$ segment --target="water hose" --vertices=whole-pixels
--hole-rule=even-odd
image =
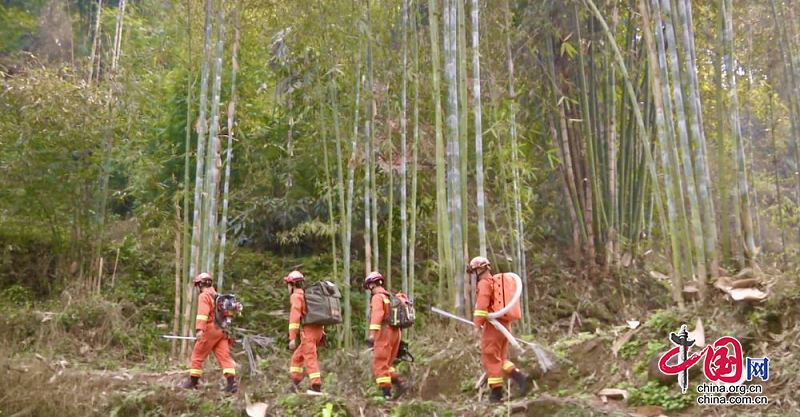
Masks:
[[[505,273],[516,281],[516,291],[511,301],[504,308],[499,311],[490,313],[487,316],[488,321],[506,337],[511,345],[522,351],[525,350],[507,328],[496,319],[508,313],[519,301],[523,290],[522,286],[523,284],[521,279],[516,273]],[[554,364],[547,354],[539,347],[535,344],[522,341],[534,351],[540,366],[543,372],[547,373],[549,369],[553,368]]]

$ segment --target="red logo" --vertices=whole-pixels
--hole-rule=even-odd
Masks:
[[[662,356],[659,362],[659,369],[666,375],[676,375],[686,371],[698,362],[705,355],[703,372],[708,380],[729,383],[738,383],[742,378],[744,366],[744,361],[741,344],[735,337],[725,336],[720,338],[712,345],[706,346],[701,352],[692,354],[688,359],[676,365],[669,365],[668,361],[674,356],[679,355],[684,347],[679,345],[674,347]],[[730,344],[733,349],[728,349]]]

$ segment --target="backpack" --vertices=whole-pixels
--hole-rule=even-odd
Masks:
[[[384,319],[385,323],[391,326],[402,329],[411,327],[415,321],[415,311],[412,300],[408,298],[405,294],[399,293],[394,295],[390,295],[389,312],[388,316]]]
[[[492,312],[496,312],[500,311],[508,305],[512,301],[517,290],[517,280],[513,277],[519,277],[513,273],[502,273],[491,276],[491,283],[493,291],[492,300],[490,307]],[[503,316],[497,318],[506,321],[515,321],[521,319],[521,312],[520,303],[518,299],[517,303]]]
[[[231,322],[233,318],[240,316],[243,308],[241,303],[238,302],[234,294],[228,294],[224,295],[220,294],[214,294],[213,298],[214,312],[214,321],[216,326],[221,329],[225,329]]]
[[[329,281],[321,281],[305,289],[305,300],[307,313],[303,316],[303,323],[307,324],[324,326],[338,324],[342,324],[342,318],[340,302],[341,294],[335,284]]]

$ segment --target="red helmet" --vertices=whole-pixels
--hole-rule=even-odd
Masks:
[[[379,281],[385,281],[385,279],[381,273],[377,271],[374,271],[369,274],[368,275],[365,280],[363,286],[364,289],[367,289],[369,284],[375,283]]]
[[[467,268],[467,273],[471,273],[480,268],[490,269],[491,265],[490,261],[486,258],[481,256],[477,256],[472,259],[469,264]]]
[[[204,281],[212,281],[212,278],[210,274],[206,272],[202,272],[195,277],[193,281],[193,285],[197,286],[198,285]]]
[[[291,272],[285,277],[284,276],[284,281],[287,283],[292,283],[302,281],[304,281],[304,277],[302,273],[299,271],[295,270]]]

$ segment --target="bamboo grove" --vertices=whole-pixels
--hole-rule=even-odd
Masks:
[[[585,280],[625,279],[632,268],[647,268],[667,275],[675,304],[682,307],[689,291],[706,300],[716,279],[734,270],[782,264],[797,251],[800,186],[800,45],[795,0],[743,1],[639,0],[497,1],[473,0],[320,0],[253,2],[246,0],[187,0],[168,4],[174,58],[154,51],[153,63],[164,59],[180,69],[173,93],[179,98],[169,120],[180,124],[169,158],[168,199],[154,198],[168,215],[175,277],[174,331],[190,332],[193,299],[191,277],[205,270],[215,275],[218,289],[226,287],[226,262],[242,244],[279,251],[329,250],[332,278],[343,290],[346,318],[340,341],[348,348],[361,335],[366,311],[359,281],[370,271],[382,269],[391,288],[470,316],[476,285],[464,271],[465,262],[477,254],[488,256],[498,270],[515,271],[526,281],[523,326],[532,327],[531,306],[544,251],[559,247]],[[84,58],[77,59],[81,82],[104,91],[96,116],[109,122],[97,128],[99,155],[77,181],[68,182],[74,206],[64,210],[72,225],[69,251],[88,287],[100,292],[116,248],[105,239],[106,217],[121,204],[120,165],[138,163],[124,153],[144,154],[131,138],[147,139],[129,126],[154,111],[132,104],[135,96],[127,92],[143,67],[146,35],[126,27],[154,15],[148,1],[121,1],[112,6],[99,0],[88,9]],[[23,137],[32,129],[6,114],[11,137]],[[87,185],[96,183],[100,192],[87,195]],[[75,243],[92,235],[89,246]]]

